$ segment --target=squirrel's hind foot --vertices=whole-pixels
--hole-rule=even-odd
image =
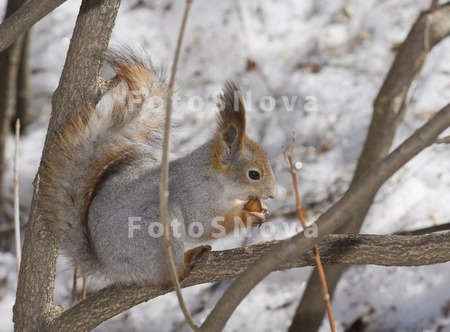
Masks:
[[[200,258],[205,254],[212,250],[211,246],[207,245],[199,246],[191,249],[185,252],[184,257],[184,264],[177,272],[178,277],[180,282],[186,278],[190,273]],[[173,285],[170,275],[160,283],[162,287],[169,287]]]

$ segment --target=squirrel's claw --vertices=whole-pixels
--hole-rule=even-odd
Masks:
[[[253,226],[260,226],[264,223],[267,216],[268,216],[268,212],[263,210],[262,212],[249,212],[250,217],[252,225]]]

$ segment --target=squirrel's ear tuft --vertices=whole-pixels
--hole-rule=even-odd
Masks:
[[[223,132],[222,134],[222,138],[226,145],[230,148],[237,145],[238,135],[238,129],[234,124],[230,124]]]
[[[232,150],[235,149],[237,150],[241,148],[244,142],[245,136],[245,109],[240,90],[234,82],[228,82],[225,87],[224,92],[220,97],[218,104],[219,111],[218,124],[218,132],[227,146]]]

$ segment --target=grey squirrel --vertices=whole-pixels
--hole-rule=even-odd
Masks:
[[[150,64],[130,52],[112,52],[105,59],[115,74],[98,105],[91,107],[72,119],[69,125],[61,130],[48,158],[44,162],[45,173],[40,185],[48,206],[43,212],[45,220],[53,220],[50,226],[60,239],[61,248],[75,266],[88,275],[100,276],[113,283],[143,282],[153,284],[165,284],[169,275],[159,230],[159,190],[161,147],[165,110],[160,101],[165,100],[167,85]],[[201,245],[186,252],[186,245],[210,241],[218,234],[223,235],[231,233],[237,227],[236,216],[247,228],[261,224],[266,219],[266,210],[252,212],[244,209],[245,203],[251,199],[266,199],[275,197],[277,193],[276,183],[265,149],[246,136],[245,109],[239,90],[234,84],[229,83],[219,101],[221,109],[218,115],[217,128],[210,140],[185,156],[171,159],[169,166],[169,216],[171,221],[178,221],[171,227],[174,259],[181,278],[190,271],[192,259],[206,249]],[[191,236],[188,231],[194,222],[203,229],[200,235]]]

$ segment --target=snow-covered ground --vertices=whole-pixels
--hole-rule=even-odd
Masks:
[[[273,213],[294,205],[289,175],[280,148],[289,144],[292,129],[298,134],[295,159],[302,164],[299,174],[302,199],[312,218],[322,212],[344,192],[350,180],[370,121],[373,101],[395,55],[395,46],[402,42],[419,12],[429,6],[430,0],[353,1],[349,0],[219,1],[195,0],[188,23],[177,81],[181,100],[175,116],[182,125],[174,141],[175,151],[188,151],[207,139],[215,118],[213,96],[228,78],[237,81],[242,88],[249,107],[248,126],[249,135],[263,144],[268,150],[279,185],[279,198],[267,203]],[[449,263],[417,268],[387,268],[372,266],[350,267],[338,286],[333,305],[339,330],[373,307],[374,319],[367,331],[450,331],[450,290],[448,282],[450,267]],[[450,222],[450,148],[444,145],[435,145],[423,152],[400,171],[381,189],[363,227],[363,232],[385,234]],[[70,0],[37,24],[33,30],[31,50],[33,106],[37,119],[21,142],[21,202],[25,211],[31,199],[33,178],[37,168],[50,109],[50,98],[58,83],[80,1]],[[123,43],[146,50],[158,65],[170,66],[183,8],[183,1],[126,1],[121,8],[113,34],[113,44]],[[310,268],[273,273],[254,289],[238,308],[227,325],[225,331],[286,331],[303,290]],[[408,99],[408,111],[395,140],[396,146],[450,100],[450,39],[433,49]],[[99,326],[96,331],[188,331],[174,294],[168,294],[132,309]],[[12,310],[16,286],[15,257],[9,253],[0,253],[0,280],[6,280],[5,288],[0,287],[0,331],[12,331]],[[229,283],[225,282],[217,285],[202,285],[183,290],[198,322],[205,318]],[[70,298],[71,272],[61,259],[59,263],[55,301],[67,306]],[[256,232],[251,239],[233,239],[213,244],[214,249],[227,248],[266,239]],[[297,221],[280,218],[271,220],[277,231],[272,237],[283,238],[293,233],[284,231],[284,226]],[[273,110],[260,108],[260,99],[270,95],[276,102]],[[201,111],[189,106],[193,96],[203,97],[205,104]],[[12,192],[12,164],[7,171],[8,195]],[[13,141],[8,142],[8,156],[12,155]],[[6,0],[0,0],[0,8],[4,8]],[[325,323],[321,330],[326,331],[330,328]]]

